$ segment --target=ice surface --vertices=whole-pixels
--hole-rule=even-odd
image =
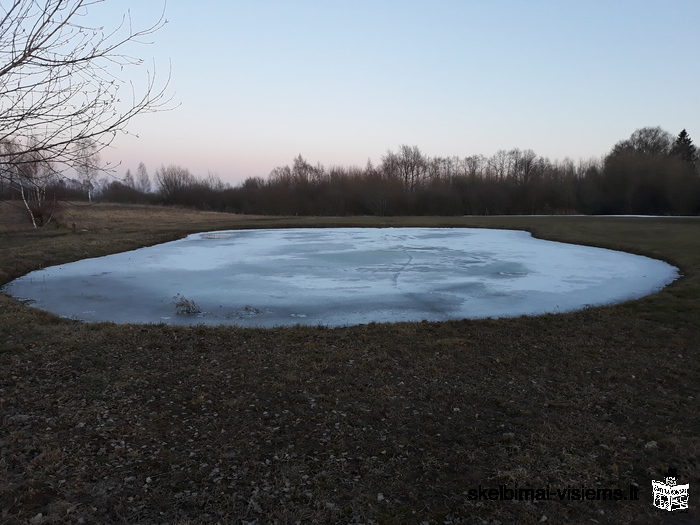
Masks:
[[[341,229],[288,229],[231,231],[194,234],[180,240],[138,250],[52,267],[31,273],[8,284],[2,291],[62,316],[88,321],[230,324],[263,327],[300,324],[335,326],[366,323],[512,316],[562,312],[641,297],[662,288],[678,277],[677,269],[661,261],[615,251],[534,239],[528,232],[502,230],[447,228],[345,228]],[[177,314],[173,300],[176,293],[197,303],[204,313],[197,315]]]

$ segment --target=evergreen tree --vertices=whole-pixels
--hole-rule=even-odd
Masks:
[[[696,159],[696,148],[687,132],[683,129],[674,142],[670,152],[670,155],[677,157],[686,162],[690,163],[694,163]]]

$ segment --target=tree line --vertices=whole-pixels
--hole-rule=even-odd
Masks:
[[[417,146],[401,145],[397,151],[388,151],[376,166],[370,161],[363,167],[312,165],[299,154],[291,164],[275,168],[267,177],[249,177],[237,186],[226,184],[217,176],[197,177],[186,168],[174,165],[158,167],[151,181],[144,163],[140,164],[134,175],[129,169],[120,180],[86,178],[87,167],[81,181],[58,176],[50,190],[64,198],[88,198],[91,190],[100,200],[121,203],[143,203],[186,206],[206,210],[251,214],[282,215],[497,215],[520,214],[595,214],[700,215],[700,155],[685,129],[675,137],[658,126],[637,129],[628,139],[619,141],[605,157],[575,162],[569,159],[553,161],[530,150],[500,150],[491,156],[431,157],[424,155]],[[7,191],[0,187],[0,197],[7,198]]]
[[[479,155],[463,157],[428,157],[416,146],[401,145],[397,151],[388,151],[376,166],[370,161],[363,167],[352,167],[313,165],[299,155],[290,164],[273,169],[267,178],[251,177],[233,188],[213,175],[199,179],[184,168],[176,166],[160,167],[155,174],[155,192],[150,195],[150,202],[237,213],[281,215],[411,215],[596,214],[695,215],[700,214],[700,155],[685,129],[676,137],[659,127],[646,127],[637,130],[627,139],[619,141],[603,158],[575,162],[570,159],[552,161],[529,150],[500,150],[490,157]],[[143,202],[144,192],[133,184],[128,174],[124,181],[114,181],[103,190],[104,199],[121,202]]]

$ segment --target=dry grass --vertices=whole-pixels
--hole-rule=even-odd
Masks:
[[[45,266],[171,240],[193,232],[231,228],[325,226],[470,226],[526,229],[543,238],[616,248],[661,258],[680,266],[685,277],[653,296],[620,305],[561,315],[437,323],[373,324],[344,328],[299,327],[269,330],[155,325],[85,324],[58,318],[0,294],[0,521],[8,523],[474,523],[615,523],[697,523],[700,485],[699,354],[700,314],[700,220],[561,217],[330,219],[246,217],[163,208],[94,205],[64,209],[61,227],[34,231],[5,209],[0,229],[0,283]],[[640,501],[561,501],[530,502],[468,501],[468,488],[506,484],[522,487],[639,487]],[[651,505],[651,479],[661,479],[670,464],[678,468],[681,480],[690,482],[691,513],[664,513]]]

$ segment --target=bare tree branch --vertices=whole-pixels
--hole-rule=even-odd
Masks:
[[[0,5],[0,177],[8,177],[12,167],[24,163],[35,163],[34,154],[40,154],[42,161],[50,163],[59,171],[80,166],[89,147],[91,153],[97,153],[109,145],[118,132],[126,132],[126,125],[135,115],[167,109],[170,100],[165,94],[170,75],[162,88],[157,87],[154,73],[147,72],[145,86],[139,93],[132,83],[118,78],[113,71],[143,65],[143,60],[126,54],[121,50],[131,43],[146,44],[145,38],[159,30],[167,22],[163,16],[153,25],[141,30],[133,30],[128,12],[114,30],[107,32],[102,28],[88,26],[82,20],[89,8],[107,0],[14,0],[8,6]]]

